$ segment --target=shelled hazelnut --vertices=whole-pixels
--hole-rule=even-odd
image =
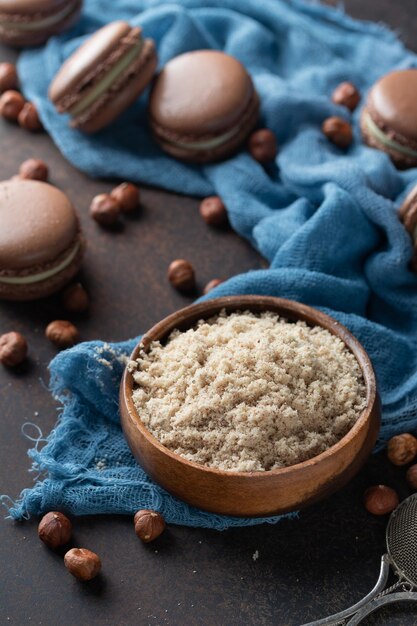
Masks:
[[[108,194],[104,193],[96,196],[93,199],[90,206],[90,215],[98,224],[105,226],[112,226],[117,222],[121,210],[119,204]]]
[[[19,176],[21,179],[25,179],[43,181],[47,181],[49,172],[46,163],[38,159],[32,158],[25,161],[20,165],[19,172]]]
[[[406,479],[408,484],[411,489],[416,490],[417,490],[417,464],[414,464],[409,467],[406,474]]]
[[[69,519],[63,514],[59,512],[48,512],[41,520],[38,527],[38,534],[40,539],[49,547],[54,549],[67,543],[68,543],[71,537],[72,529],[72,525]]]
[[[30,102],[26,102],[23,107],[18,116],[17,120],[20,127],[31,132],[37,132],[43,129],[42,124],[39,117],[38,112],[34,104]]]
[[[168,279],[172,286],[181,291],[191,291],[195,286],[195,274],[194,269],[190,262],[184,259],[178,259],[171,262],[168,269]]]
[[[350,82],[346,81],[341,83],[337,86],[333,92],[332,96],[332,100],[335,104],[347,107],[350,111],[354,111],[359,103],[360,99],[360,94],[357,88]]]
[[[217,227],[225,225],[228,221],[226,208],[223,202],[219,196],[211,196],[202,200],[199,208],[200,214],[203,219],[208,225]]]
[[[410,463],[417,456],[417,439],[412,435],[408,433],[404,433],[393,437],[388,441],[387,448],[387,454],[388,458],[394,465],[401,466]]]
[[[248,148],[251,155],[255,160],[261,163],[266,163],[274,160],[278,151],[276,137],[274,133],[269,129],[264,128],[254,132],[250,135],[248,143]]]
[[[377,485],[369,487],[365,492],[364,497],[364,504],[367,511],[374,515],[385,515],[392,512],[399,504],[399,499],[395,490],[385,485]]]
[[[62,305],[66,311],[76,314],[85,312],[89,307],[89,298],[88,294],[84,288],[80,283],[74,283],[68,287],[64,290],[61,296],[61,301]]]
[[[165,528],[165,521],[162,515],[156,511],[148,510],[138,510],[134,517],[135,534],[145,543],[151,542],[161,535]]]
[[[79,334],[78,330],[71,322],[64,320],[55,320],[48,325],[45,331],[46,337],[57,347],[61,349],[67,348],[78,342],[79,338]]]
[[[0,94],[8,90],[16,90],[18,83],[18,77],[15,65],[11,63],[6,62],[2,62],[0,65]]]
[[[351,143],[353,138],[352,127],[347,121],[339,117],[334,116],[326,119],[322,125],[322,132],[332,143],[341,148],[347,148]]]
[[[14,367],[22,363],[26,359],[28,348],[26,340],[22,334],[13,331],[4,334],[0,336],[0,362],[7,367]]]
[[[4,92],[0,98],[0,115],[9,121],[16,122],[18,118],[19,114],[23,108],[25,101],[22,95],[18,92],[14,90],[9,90]]]
[[[73,548],[66,553],[64,557],[64,565],[73,576],[82,581],[89,581],[97,576],[101,569],[101,562],[100,558],[96,553],[84,548]]]
[[[130,212],[134,210],[138,207],[140,200],[140,192],[137,186],[131,183],[124,182],[112,190],[110,195],[118,204],[122,212]]]
[[[206,294],[219,285],[224,282],[223,280],[219,279],[212,279],[212,280],[208,282],[204,288],[203,293]]]

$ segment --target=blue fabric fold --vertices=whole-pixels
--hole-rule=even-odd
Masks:
[[[237,276],[220,285],[209,297],[231,294],[268,294],[294,299],[322,309],[347,326],[367,349],[377,373],[383,408],[380,444],[395,433],[417,428],[417,279],[408,269],[413,243],[396,216],[398,206],[408,189],[417,182],[417,170],[397,171],[386,155],[361,144],[358,121],[360,108],[353,113],[354,142],[346,152],[335,147],[321,134],[321,122],[329,115],[340,115],[350,120],[350,112],[330,102],[331,90],[344,79],[354,82],[364,96],[375,80],[391,69],[417,67],[417,60],[388,29],[376,24],[355,21],[339,10],[297,0],[187,0],[164,4],[156,0],[86,0],[82,21],[73,31],[51,41],[43,48],[23,53],[18,66],[25,95],[36,103],[47,131],[68,160],[91,176],[127,179],[199,196],[218,193],[226,204],[232,226],[269,260],[270,268]],[[66,117],[57,115],[47,97],[48,85],[61,64],[91,33],[106,22],[121,18],[143,26],[144,34],[156,40],[161,65],[184,51],[202,48],[220,48],[240,59],[251,73],[261,99],[261,123],[275,131],[281,148],[275,162],[264,168],[243,151],[223,163],[203,166],[186,165],[164,155],[151,137],[146,121],[147,92],[111,126],[91,138],[68,128]],[[223,528],[229,525],[256,523],[261,520],[239,520],[209,515],[181,504],[151,482],[135,464],[121,435],[117,411],[117,388],[122,368],[109,355],[110,369],[97,361],[97,344],[83,344],[58,356],[51,365],[52,388],[64,402],[63,416],[44,449],[31,451],[37,470],[48,472],[47,478],[25,493],[11,514],[17,517],[62,505],[75,513],[128,512],[145,505],[162,509],[170,522]],[[127,354],[133,342],[111,346],[113,352]],[[100,386],[112,385],[108,398],[98,393]],[[109,457],[102,468],[103,454]]]

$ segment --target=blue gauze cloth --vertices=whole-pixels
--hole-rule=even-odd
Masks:
[[[329,95],[338,83],[348,79],[357,85],[364,97],[373,82],[390,69],[417,67],[417,60],[392,33],[379,25],[354,21],[340,11],[293,0],[188,0],[164,5],[158,0],[86,0],[82,21],[75,31],[50,41],[45,48],[23,53],[18,67],[25,93],[38,107],[44,125],[61,151],[74,165],[94,177],[116,177],[201,196],[217,193],[224,199],[234,229],[249,240],[270,263],[270,268],[234,277],[217,288],[209,297],[233,294],[264,294],[290,298],[312,305],[334,316],[354,333],[370,354],[378,376],[383,408],[380,444],[395,433],[414,429],[417,424],[417,279],[408,269],[413,243],[396,216],[398,204],[417,178],[417,170],[397,171],[385,154],[362,145],[358,126],[359,110],[353,114],[355,137],[352,147],[345,152],[332,145],[321,133],[321,122],[331,114],[349,118],[349,111],[332,103]],[[145,35],[156,40],[161,67],[171,58],[191,49],[218,48],[240,59],[252,75],[261,98],[261,123],[275,132],[281,145],[276,163],[265,169],[244,151],[224,163],[202,166],[186,165],[163,154],[150,135],[146,120],[147,93],[111,126],[91,138],[68,128],[65,116],[57,116],[47,98],[47,87],[62,63],[90,34],[106,22],[122,18],[142,26]],[[135,463],[123,438],[119,424],[117,396],[124,358],[137,340],[119,344],[85,343],[58,355],[50,365],[52,391],[64,403],[61,419],[42,447],[38,444],[29,452],[39,479],[33,488],[25,491],[9,513],[16,518],[52,509],[66,509],[75,514],[132,513],[142,506],[161,510],[168,522],[217,528],[265,522],[206,514],[178,501],[154,484]]]

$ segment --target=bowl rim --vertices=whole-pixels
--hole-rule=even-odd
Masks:
[[[152,341],[160,340],[167,336],[180,323],[184,324],[189,318],[195,318],[196,314],[200,314],[202,320],[215,315],[225,308],[233,307],[234,311],[250,310],[251,304],[270,305],[287,309],[294,317],[312,325],[319,325],[338,337],[354,355],[361,369],[366,389],[366,405],[354,424],[342,438],[323,452],[302,462],[275,469],[249,472],[221,469],[200,464],[187,459],[165,447],[145,426],[134,403],[132,394],[134,382],[132,374],[126,365],[121,382],[122,400],[125,404],[130,418],[141,433],[160,453],[169,457],[175,462],[196,470],[220,477],[246,479],[255,477],[284,476],[295,471],[303,471],[333,456],[350,443],[369,420],[374,406],[378,399],[376,377],[370,358],[361,343],[345,326],[329,315],[313,307],[288,299],[272,296],[245,295],[241,296],[228,296],[206,300],[182,308],[167,316],[154,325],[144,334],[131,353],[128,361],[135,360],[145,343],[145,351]],[[315,318],[315,322],[309,322],[302,317]],[[190,322],[190,328],[197,322]],[[286,316],[276,312],[282,317]]]

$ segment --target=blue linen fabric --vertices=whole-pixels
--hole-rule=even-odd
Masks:
[[[338,83],[348,79],[357,85],[364,97],[374,81],[391,69],[417,67],[417,60],[386,27],[352,20],[343,11],[295,0],[183,0],[167,4],[154,0],[86,0],[82,21],[74,31],[52,40],[43,48],[23,53],[18,67],[25,95],[36,103],[44,125],[61,151],[74,165],[94,177],[117,177],[199,196],[217,193],[224,199],[234,229],[249,240],[270,263],[270,268],[234,277],[218,287],[208,297],[235,294],[265,294],[291,298],[319,308],[345,324],[365,346],[376,369],[382,401],[383,417],[379,445],[395,433],[417,428],[417,278],[407,269],[412,253],[412,241],[397,218],[397,207],[409,188],[417,182],[417,169],[398,172],[386,155],[361,144],[358,121],[360,108],[353,114],[354,142],[347,151],[340,151],[321,134],[321,122],[331,114],[349,118],[349,111],[332,103],[329,95]],[[90,34],[106,22],[121,18],[142,26],[145,35],[156,40],[161,67],[171,58],[186,51],[203,48],[221,49],[241,60],[252,75],[261,100],[261,124],[275,131],[281,148],[274,164],[264,168],[243,151],[223,163],[201,166],[183,164],[164,155],[152,139],[146,121],[146,93],[111,126],[91,138],[68,128],[66,116],[57,116],[47,98],[48,85],[61,64]],[[219,528],[265,522],[210,515],[186,506],[155,485],[134,462],[121,434],[117,405],[117,390],[122,370],[121,355],[127,355],[136,341],[110,346],[98,343],[82,344],[57,356],[50,366],[53,392],[63,401],[64,409],[56,429],[49,435],[46,445],[29,451],[35,470],[47,477],[26,491],[9,512],[16,518],[54,508],[64,508],[75,514],[102,513],[131,513],[139,507],[158,508],[170,522]]]

